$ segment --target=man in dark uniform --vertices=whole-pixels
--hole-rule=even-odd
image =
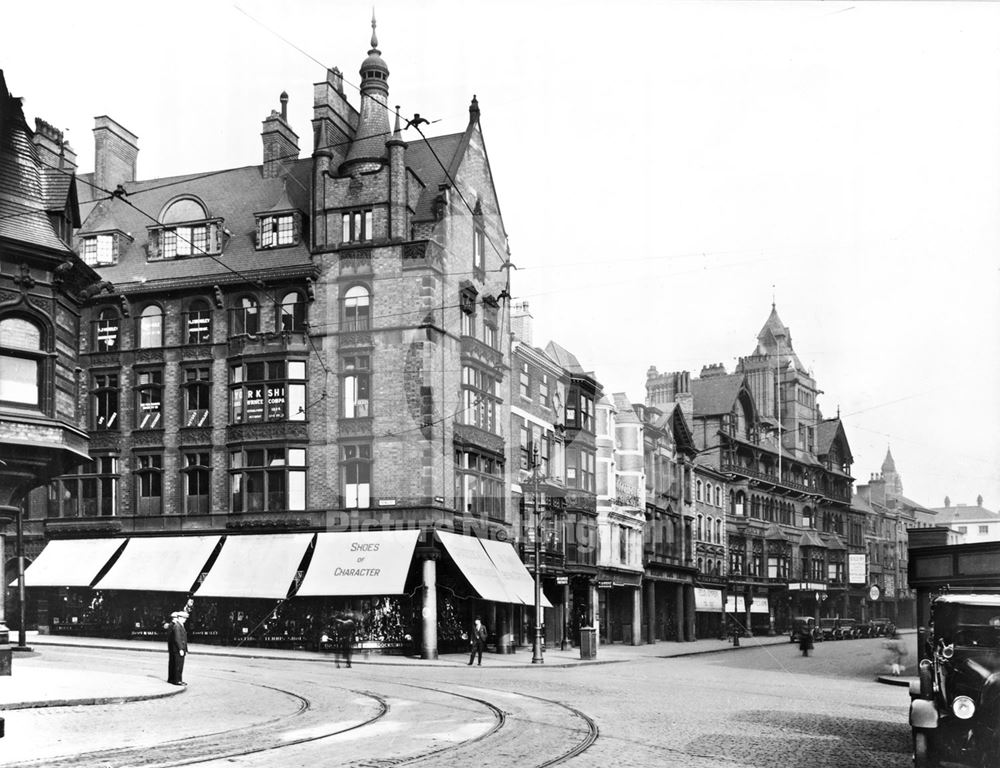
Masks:
[[[183,669],[185,657],[187,653],[187,636],[184,624],[189,614],[184,611],[178,611],[171,614],[171,623],[168,629],[168,652],[169,656],[168,675],[168,682],[175,685],[187,685],[183,680]]]
[[[476,618],[470,640],[470,645],[471,651],[468,665],[472,665],[478,653],[478,665],[481,665],[482,659],[482,654],[486,644],[487,634],[487,630],[479,618]]]

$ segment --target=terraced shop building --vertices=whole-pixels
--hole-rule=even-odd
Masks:
[[[97,118],[95,171],[75,244],[107,284],[86,308],[79,387],[94,460],[85,473],[61,477],[31,509],[31,533],[37,543],[130,539],[121,551],[90,548],[94,572],[77,576],[79,592],[55,583],[37,602],[37,623],[54,632],[93,622],[99,631],[146,632],[193,592],[196,606],[189,625],[195,637],[268,637],[309,644],[336,610],[361,616],[360,639],[387,648],[415,647],[431,658],[482,614],[490,628],[518,619],[526,598],[498,584],[495,543],[510,540],[505,425],[509,425],[509,329],[506,285],[507,241],[474,97],[464,132],[427,138],[387,110],[389,72],[373,30],[371,47],[360,68],[360,106],[350,103],[339,70],[331,69],[313,89],[312,149],[303,154],[287,115],[287,95],[262,123],[263,162],[239,168],[148,180],[135,179],[138,138],[109,117]],[[328,563],[327,583],[339,568],[368,586],[308,586],[319,562]],[[407,565],[400,583],[381,582],[387,566],[371,563],[389,552]],[[350,559],[326,559],[327,534],[347,533]],[[149,584],[147,573],[184,561],[184,576]],[[392,536],[403,529],[419,532],[401,544]],[[434,535],[436,529],[477,537]]]

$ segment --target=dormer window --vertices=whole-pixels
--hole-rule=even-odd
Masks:
[[[259,216],[257,222],[257,242],[260,249],[279,247],[295,244],[297,242],[295,222],[295,216],[291,213],[286,214]]]
[[[160,217],[161,225],[149,227],[148,259],[153,260],[173,259],[216,254],[221,253],[222,248],[223,220],[219,218],[209,218],[208,212],[200,202],[192,198],[182,198],[171,203],[166,207]]]
[[[114,244],[113,235],[106,234],[82,238],[82,256],[85,263],[92,266],[110,265],[115,263]]]

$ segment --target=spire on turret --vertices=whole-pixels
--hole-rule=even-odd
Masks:
[[[469,109],[470,117],[470,124],[478,123],[480,118],[480,112],[477,97],[474,93]]]
[[[371,45],[367,58],[363,61],[360,69],[361,81],[361,103],[357,131],[344,163],[341,167],[341,173],[376,170],[387,160],[385,142],[391,138],[387,108],[389,70],[378,47],[375,16],[373,10]]]
[[[891,453],[891,447],[888,447],[886,456],[881,467],[883,474],[896,471],[894,460]]]

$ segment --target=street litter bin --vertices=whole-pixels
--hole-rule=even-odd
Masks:
[[[596,659],[597,653],[597,630],[593,627],[580,627],[580,658],[584,660],[589,660]]]

